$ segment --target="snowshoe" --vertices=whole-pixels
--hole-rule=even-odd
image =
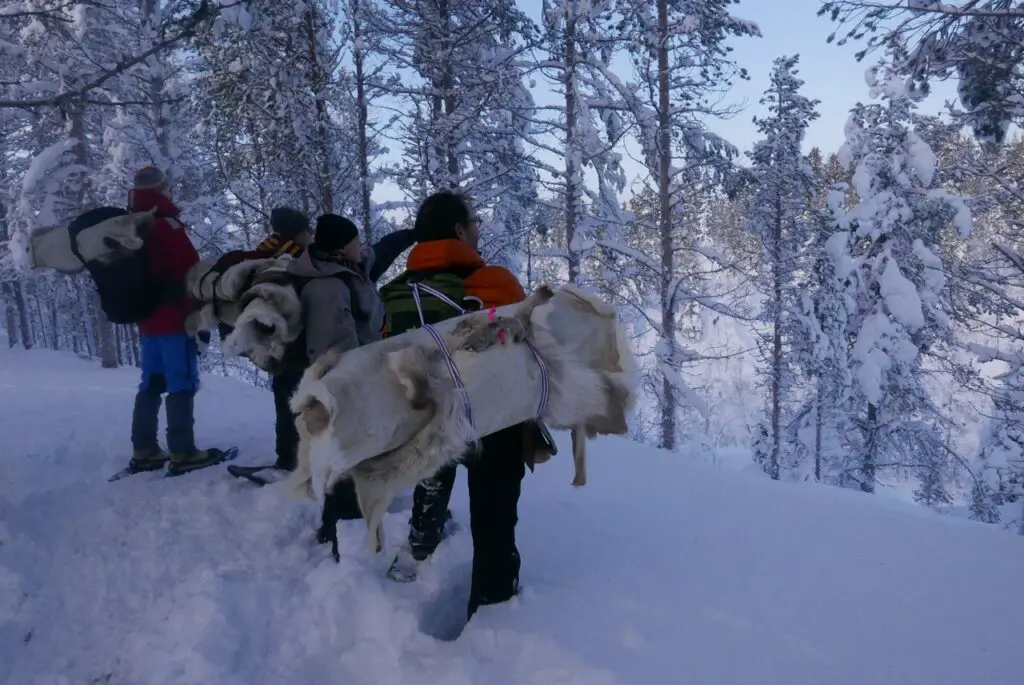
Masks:
[[[273,483],[279,482],[288,476],[291,472],[290,470],[281,468],[274,464],[258,466],[244,466],[231,464],[227,466],[228,473],[237,478],[244,479],[260,487]]]
[[[206,450],[200,450],[189,456],[172,455],[171,463],[164,477],[175,477],[232,460],[238,455],[238,447],[231,447],[226,449],[213,448]]]

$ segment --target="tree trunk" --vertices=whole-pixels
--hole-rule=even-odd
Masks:
[[[2,293],[4,301],[5,319],[5,329],[7,332],[9,348],[13,348],[19,341],[18,317],[15,292],[16,282],[14,281],[2,282]]]
[[[171,159],[170,134],[170,124],[166,115],[164,98],[165,80],[163,73],[163,66],[159,54],[151,57],[147,60],[147,64],[154,60],[159,65],[157,69],[150,69],[150,75],[148,79],[151,115],[157,146],[166,167],[164,170],[169,182],[173,182],[175,169]],[[158,15],[161,9],[160,0],[141,0],[142,25],[145,32],[149,33],[160,23]]]
[[[141,357],[139,337],[137,328],[131,325],[130,330],[131,348],[132,350],[133,362],[136,367],[141,367]]]
[[[96,327],[99,335],[99,354],[102,368],[117,368],[118,364],[115,338],[112,326],[104,314],[100,305],[98,292],[93,290],[92,295],[94,307]]]
[[[769,470],[769,474],[772,479],[779,480],[780,476],[781,429],[781,405],[783,364],[782,351],[782,310],[783,270],[781,262],[782,218],[781,198],[777,194],[775,205],[776,212],[770,253],[773,282],[772,286],[773,308],[772,365],[772,395],[771,418],[772,442]]]
[[[815,418],[815,445],[814,452],[815,480],[820,483],[822,478],[821,472],[822,470],[822,444],[824,391],[823,384],[820,375],[817,379]]]
[[[360,15],[360,0],[352,0],[352,22],[354,46],[353,52],[356,86],[357,132],[357,146],[361,210],[366,245],[372,244],[374,239],[371,206],[371,186],[369,166],[368,105],[365,85],[364,60]]]
[[[23,282],[20,280],[14,283],[12,290],[16,309],[18,314],[20,337],[22,345],[26,350],[34,348],[34,340],[28,314],[28,309],[24,291]]]
[[[55,299],[50,309],[50,322],[52,334],[52,347],[55,351],[61,349],[58,309],[59,300]]]
[[[94,298],[90,295],[92,288],[87,285],[84,288],[80,279],[76,283],[77,294],[80,305],[80,313],[85,341],[85,346],[89,356],[94,358],[98,356],[98,332],[96,326],[95,318],[91,304]]]
[[[311,73],[311,89],[315,99],[317,144],[319,149],[319,184],[320,195],[317,199],[322,213],[333,213],[334,209],[332,157],[328,132],[328,114],[324,100],[328,77],[319,59],[315,12],[312,3],[306,15],[308,47]]]
[[[869,403],[867,415],[867,439],[862,457],[860,490],[867,493],[874,493],[877,464],[876,448],[877,444],[876,436],[878,428],[877,421],[877,410],[875,405]]]
[[[661,242],[661,277],[660,281],[663,354],[669,355],[665,363],[675,358],[676,332],[675,295],[671,290],[674,268],[672,205],[670,193],[671,181],[670,80],[668,0],[658,0],[657,8],[659,44],[657,48],[659,108],[658,119],[659,172],[658,177],[659,217],[659,230]],[[670,379],[666,376],[662,381],[663,391],[661,411],[661,447],[670,450],[674,449],[676,437],[676,395]]]
[[[36,315],[33,321],[38,324],[38,336],[35,338],[40,341],[45,350],[49,342],[46,329],[45,320],[45,312],[38,294],[39,288],[38,282],[34,282],[32,289],[32,299],[34,303],[36,311]]]
[[[454,137],[453,122],[455,107],[454,78],[453,79],[451,22],[449,0],[439,0],[437,7],[439,23],[438,30],[442,32],[438,50],[439,70],[431,68],[432,75],[430,83],[434,91],[431,98],[432,119],[434,140],[430,141],[434,148],[436,169],[431,169],[432,179],[438,189],[455,190],[459,182],[459,166]]]
[[[577,223],[578,193],[577,182],[578,170],[576,150],[576,74],[577,52],[576,41],[577,21],[575,0],[566,1],[564,57],[565,70],[566,143],[565,150],[566,187],[565,208],[565,233],[568,262],[568,282],[577,283],[580,269],[579,256],[574,248]]]

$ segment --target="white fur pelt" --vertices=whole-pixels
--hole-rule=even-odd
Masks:
[[[246,290],[239,302],[240,313],[233,324],[234,328],[223,344],[224,353],[230,355],[245,356],[261,369],[271,372],[275,371],[289,344],[298,338],[302,330],[302,306],[298,295],[291,285],[267,282],[257,284]]]
[[[124,253],[142,249],[145,237],[153,227],[155,214],[155,210],[113,217],[81,231],[76,237],[79,251],[86,262],[95,260],[105,264],[118,260]],[[74,274],[83,271],[84,263],[72,252],[69,227],[59,225],[35,230],[29,236],[31,266],[38,269],[49,268],[65,274]]]
[[[570,285],[554,291],[542,285],[523,303],[497,309],[497,322],[489,322],[487,313],[475,313],[442,322],[435,327],[443,335],[467,390],[475,426],[466,418],[461,394],[456,391],[442,353],[426,331],[419,329],[342,354],[328,353],[308,370],[291,402],[300,435],[299,465],[291,484],[302,494],[320,500],[339,478],[352,477],[370,535],[371,548],[379,552],[383,545],[381,519],[393,497],[466,453],[467,442],[536,417],[541,397],[541,367],[524,339],[532,341],[546,365],[550,387],[547,406],[539,418],[552,428],[573,428],[576,485],[585,484],[584,437],[599,434],[623,434],[627,431],[626,418],[635,400],[636,366],[612,308]],[[568,324],[577,327],[572,331],[551,330]],[[499,343],[499,331],[505,335],[506,344]]]
[[[226,355],[247,357],[262,370],[273,371],[289,343],[297,339],[301,332],[301,304],[286,269],[289,255],[278,258],[254,259],[240,262],[217,274],[213,273],[214,261],[204,260],[193,266],[186,275],[186,286],[191,299],[204,305],[191,314],[186,322],[186,329],[191,335],[200,330],[212,330],[221,321],[234,329],[224,342],[223,350]]]

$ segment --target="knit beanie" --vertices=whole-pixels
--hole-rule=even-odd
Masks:
[[[271,230],[285,240],[294,240],[301,233],[310,229],[308,217],[298,210],[287,207],[277,207],[272,210],[270,218]]]
[[[138,170],[135,174],[133,180],[133,188],[138,190],[147,189],[161,189],[167,186],[167,179],[165,174],[159,169],[153,166],[147,166]]]
[[[332,252],[343,248],[358,237],[358,229],[352,221],[344,217],[334,214],[324,214],[317,219],[314,240],[314,245],[316,249],[327,252]]]

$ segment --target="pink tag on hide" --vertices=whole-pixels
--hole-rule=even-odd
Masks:
[[[497,320],[496,313],[496,307],[491,307],[488,313],[488,317],[489,321],[494,322]],[[499,341],[503,346],[505,343],[505,334],[504,330],[498,330],[498,337]]]

